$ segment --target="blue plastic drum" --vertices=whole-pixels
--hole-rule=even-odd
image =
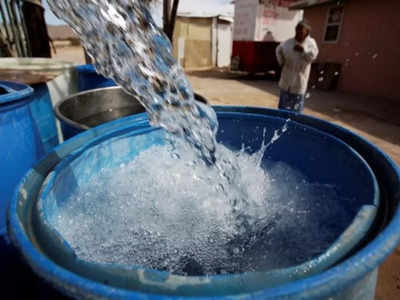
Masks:
[[[38,135],[38,129],[33,119],[29,105],[32,99],[33,89],[26,85],[16,83],[0,81],[0,231],[3,235],[6,229],[6,224],[5,220],[7,203],[12,197],[15,188],[18,183],[26,172],[35,165],[38,160],[43,154],[43,146]]]
[[[32,100],[33,89],[27,85],[12,82],[0,81],[0,266],[0,278],[2,287],[2,292],[12,291],[13,295],[22,296],[30,293],[29,287],[32,282],[32,277],[28,268],[20,263],[17,251],[12,246],[6,232],[6,211],[15,189],[18,183],[27,171],[35,165],[40,157],[44,156],[44,150],[37,126],[32,116],[30,108],[30,104]],[[20,287],[25,284],[25,290]]]

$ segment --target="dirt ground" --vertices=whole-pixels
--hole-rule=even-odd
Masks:
[[[65,46],[61,43],[55,43],[55,52],[53,48],[52,51],[52,58],[59,60],[62,60],[79,64],[85,64],[85,58],[83,48],[80,46]]]
[[[327,92],[312,90],[306,102],[304,113],[326,120],[345,127],[364,137],[376,145],[392,157],[395,162],[400,166],[400,105],[387,100],[362,97],[336,92]],[[234,74],[217,70],[207,71],[187,72],[190,81],[195,91],[204,96],[213,104],[220,105],[235,105],[262,106],[272,108],[277,108],[279,90],[277,86],[277,82],[265,77],[251,78],[242,74]],[[400,247],[380,266],[376,296],[376,300],[395,300],[400,299]],[[82,47],[60,47],[54,58],[81,63],[85,62]]]

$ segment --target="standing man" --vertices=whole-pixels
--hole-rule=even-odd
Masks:
[[[311,64],[316,58],[318,54],[318,48],[314,39],[310,37],[311,27],[304,19],[296,27],[296,36],[280,44],[276,50],[276,54],[278,62],[282,68],[281,78],[279,83],[280,91],[279,109],[292,110],[290,111],[302,112],[311,68]]]

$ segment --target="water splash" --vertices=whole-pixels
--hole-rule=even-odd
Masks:
[[[105,76],[111,78],[127,92],[138,98],[148,112],[151,123],[156,126],[160,126],[177,136],[184,137],[200,154],[205,160],[211,164],[215,162],[215,135],[218,125],[215,114],[211,107],[197,103],[194,99],[193,91],[182,69],[173,56],[170,42],[167,37],[155,23],[149,11],[148,1],[114,0],[54,0],[49,2],[49,6],[58,17],[64,20],[76,31],[88,53],[93,59],[96,70]]]

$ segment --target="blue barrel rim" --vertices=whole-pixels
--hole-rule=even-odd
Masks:
[[[308,130],[315,132],[325,139],[329,139],[345,148],[348,152],[361,162],[372,180],[371,186],[374,191],[373,203],[369,205],[363,205],[349,226],[332,244],[325,252],[311,259],[300,264],[277,270],[271,270],[263,272],[246,272],[239,274],[220,275],[206,276],[213,282],[206,287],[212,289],[213,283],[217,285],[224,284],[221,282],[226,282],[232,285],[234,281],[247,281],[258,276],[262,276],[265,278],[274,278],[273,282],[265,282],[266,285],[276,285],[288,278],[299,280],[300,278],[323,271],[330,267],[339,261],[345,256],[349,249],[353,249],[360,241],[373,223],[379,201],[379,190],[375,176],[369,166],[359,154],[350,147],[338,139],[330,135],[308,126],[300,126],[302,128],[307,127]],[[122,138],[129,133],[134,134],[141,134],[151,132],[159,129],[150,127],[137,129],[135,125],[129,125],[130,122],[125,118],[123,127],[97,138],[89,141],[65,157],[54,167],[46,178],[45,181],[37,198],[36,207],[40,207],[56,182],[59,173],[86,151],[116,136]],[[124,272],[134,272],[137,270],[144,270],[155,278],[160,277],[160,281],[169,275],[169,278],[178,278],[178,280],[183,282],[183,276],[174,275],[164,271],[159,271],[141,267],[142,266],[121,266],[117,264],[111,264],[116,270],[120,269]],[[40,221],[41,226],[44,226],[54,233],[46,237],[51,240],[63,241],[67,248],[62,250],[66,256],[74,252],[60,234],[48,224],[46,218]],[[111,266],[99,263],[92,263],[98,267],[98,271],[106,273]],[[75,269],[78,269],[77,265],[88,265],[88,263],[76,258],[76,262]],[[241,115],[239,117],[253,120],[254,114]],[[191,276],[191,279],[200,281],[205,276]],[[257,116],[267,120],[273,117],[262,115]],[[237,113],[233,112],[227,117],[239,116]],[[299,127],[300,124],[293,124],[293,127]],[[222,113],[222,117],[226,117],[226,113]],[[75,273],[79,276],[79,270]],[[278,118],[283,122],[286,120]]]
[[[299,297],[304,291],[304,287],[307,287],[307,296],[310,296],[310,290],[314,296],[328,295],[332,287],[341,288],[345,288],[353,282],[358,280],[368,273],[376,269],[377,267],[394,249],[400,241],[400,208],[397,207],[392,219],[380,233],[371,242],[361,249],[351,257],[328,270],[324,272],[299,281],[291,282],[276,288],[268,289],[268,295],[263,291],[249,294],[249,297],[261,297],[266,298],[285,297],[285,299],[292,297]],[[14,242],[20,249],[25,248],[24,254],[28,260],[34,261],[41,258],[36,256],[37,253],[32,252],[31,246],[17,217],[17,208],[19,189],[23,184],[33,173],[32,169],[21,182],[17,189],[10,206],[9,213],[9,227],[11,236]],[[363,138],[345,129],[329,122],[306,116],[302,116],[303,119],[309,119],[314,121],[339,130],[345,134],[350,135],[358,141],[371,147],[381,160],[385,161],[393,174],[397,182],[400,182],[400,173],[398,168],[392,160],[386,154]],[[107,296],[119,299],[132,295],[132,291],[113,289],[110,293],[110,287],[99,283],[95,283],[96,287],[92,284],[87,284],[83,285],[88,290],[100,296],[108,295]],[[266,113],[267,112],[277,115],[292,116],[295,120],[297,114],[277,112],[277,111],[264,108],[248,107],[216,107],[217,110],[246,110],[248,109]],[[90,137],[97,136],[106,130],[107,125],[103,125],[96,128],[96,132],[85,132],[65,143],[70,147],[73,142]],[[50,274],[55,274],[60,275],[58,270],[45,265],[43,268]],[[70,278],[66,278],[72,283],[76,283],[80,278],[74,278],[74,274],[68,274]],[[158,295],[152,295],[156,299],[176,299],[176,297],[171,297]],[[144,294],[136,293],[139,296],[145,296]],[[61,150],[60,146],[56,149]],[[356,264],[358,268],[353,267]],[[82,286],[81,281],[78,284]]]
[[[34,91],[33,88],[28,85],[21,83],[14,82],[8,81],[4,81],[0,80],[0,88],[2,88],[8,92],[7,94],[0,95],[0,105],[9,104],[13,103],[14,102],[22,100],[32,95]]]

